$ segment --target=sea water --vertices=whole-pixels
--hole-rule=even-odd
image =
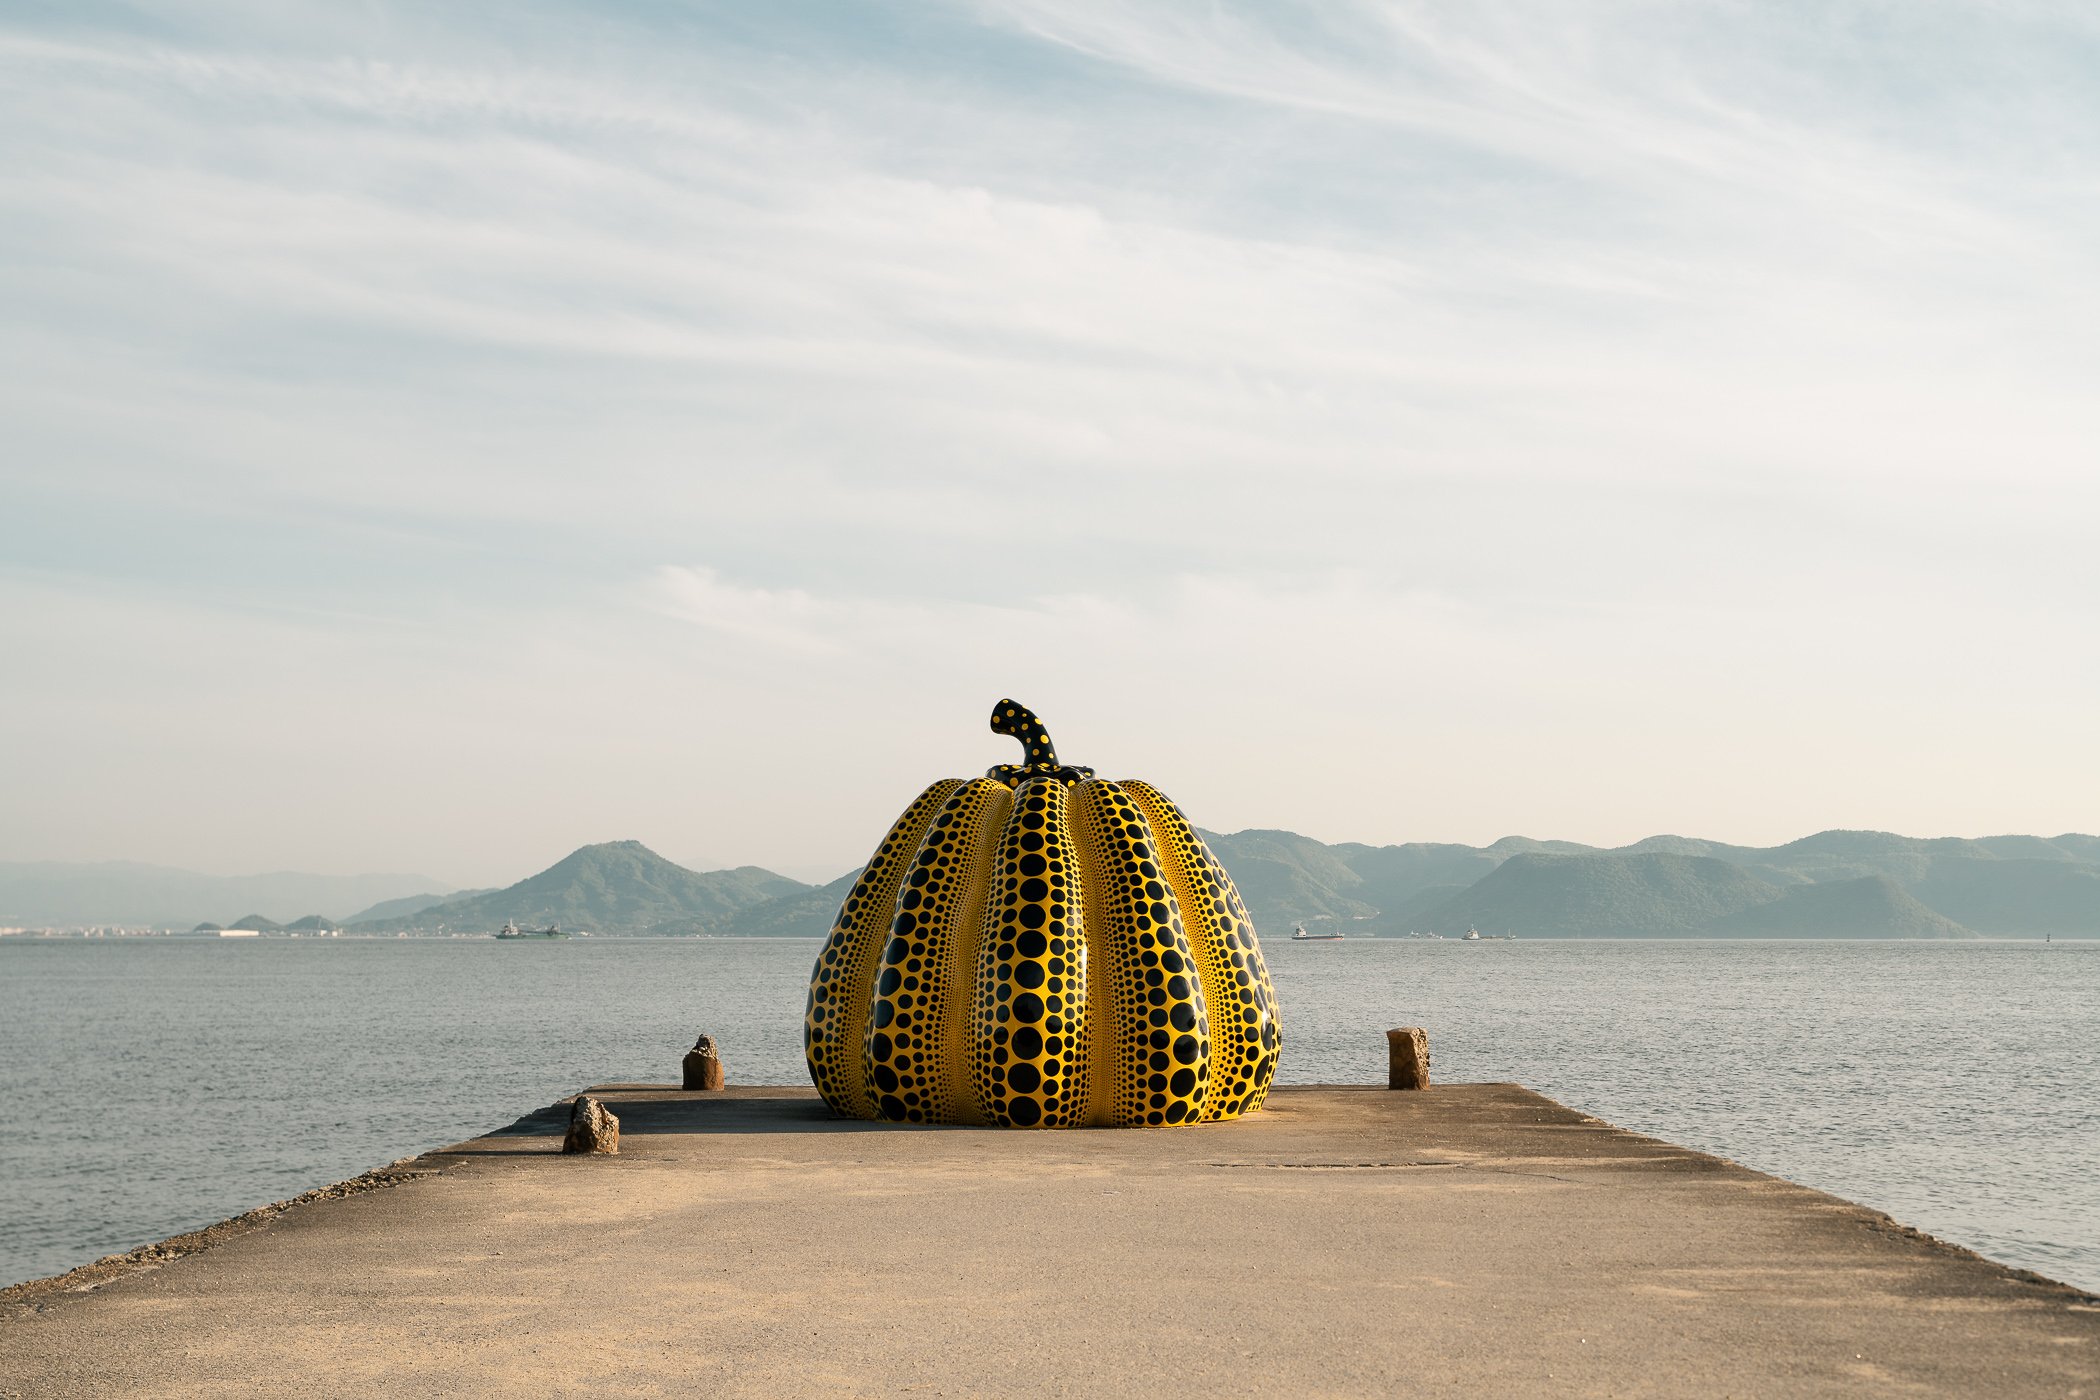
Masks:
[[[817,940],[33,940],[0,938],[0,1076],[9,1125],[0,1136],[0,1284],[56,1272],[493,1128],[594,1081],[676,1081],[680,1056],[700,1030],[716,1036],[732,1083],[800,1083],[802,999]],[[1603,1119],[1833,1192],[2004,1261],[2100,1291],[2100,942],[1350,941],[1292,944],[1267,947],[1286,1039],[1279,1082],[1383,1083],[1387,1027],[1427,1026],[1439,1081],[1516,1080]]]

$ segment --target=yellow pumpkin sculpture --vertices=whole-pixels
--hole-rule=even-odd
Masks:
[[[1281,1046],[1273,993],[1252,926],[1231,880],[1177,806],[1145,782],[1096,780],[1091,769],[1060,766],[1048,734],[1030,710],[1004,699],[993,710],[991,728],[1024,743],[1026,762],[992,768],[983,779],[936,781],[898,818],[853,887],[814,966],[804,1041],[813,1082],[835,1112],[867,1119],[1032,1127],[1176,1125],[1237,1117],[1261,1107]]]

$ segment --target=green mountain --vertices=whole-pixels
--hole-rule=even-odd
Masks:
[[[1487,847],[1417,843],[1379,847],[1350,843],[1330,846],[1287,832],[1260,830],[1204,836],[1232,873],[1258,928],[1282,933],[1298,922],[1357,935],[1513,929],[1522,934],[1696,934],[1796,889],[1879,879],[1952,926],[1995,934],[2100,936],[2100,838],[2082,835],[1918,839],[1889,833],[1833,830],[1765,849],[1662,834],[1612,850],[1508,837]],[[1921,937],[1949,936],[1948,929],[1892,899],[1876,908],[1862,884],[1849,897],[1815,896],[1760,917],[1794,919],[1826,936],[1893,936],[1891,929],[1914,928]],[[1560,866],[1517,863],[1539,857],[1594,863]],[[1759,921],[1743,913],[1745,937]]]
[[[1289,831],[1251,830],[1229,834],[1204,831],[1202,836],[1230,872],[1258,928],[1307,922],[1359,933],[1400,932],[1419,926],[1421,914],[1485,876],[1514,855],[1533,853],[1570,854],[1595,852],[1595,847],[1509,836],[1484,849],[1448,843],[1416,843],[1379,847],[1348,843],[1330,846]]]
[[[1288,831],[1250,830],[1226,836],[1205,832],[1203,837],[1230,872],[1258,928],[1263,926],[1264,911],[1292,910],[1293,920],[1314,919],[1360,921],[1377,916],[1380,907],[1359,893],[1366,882],[1340,854],[1340,850]]]
[[[1426,930],[1449,934],[1476,927],[1487,933],[1511,930],[1532,936],[1664,936],[1696,932],[1723,918],[1778,898],[1781,889],[1736,865],[1713,857],[1654,853],[1581,855],[1526,853],[1511,856],[1487,876],[1426,916]]]
[[[1258,928],[1279,938],[1298,922],[1359,936],[1511,929],[1525,936],[1677,935],[1947,937],[1970,931],[2012,936],[2100,936],[2100,837],[2080,834],[1921,839],[1880,832],[1832,830],[1773,847],[1749,847],[1662,834],[1614,850],[1510,836],[1482,848],[1449,843],[1327,844],[1286,830],[1203,834],[1233,876]],[[124,922],[122,910],[161,907],[242,890],[341,892],[394,884],[395,892],[342,924],[352,932],[493,931],[506,922],[600,932],[766,937],[823,935],[858,871],[817,887],[755,867],[696,873],[631,841],[584,847],[550,868],[505,889],[435,894],[423,878],[271,876],[226,881],[132,865],[0,865],[0,899],[16,898],[16,910],[69,908],[75,917],[28,917],[0,905],[0,925]],[[271,930],[292,913],[243,899],[246,908],[264,910],[231,926]],[[312,914],[292,926],[335,925]]]
[[[1476,882],[1500,864],[1507,854],[1458,845],[1418,843],[1381,847],[1347,843],[1331,847],[1339,861],[1359,877],[1358,898],[1385,912],[1430,890],[1442,889],[1453,893]]]
[[[250,914],[227,926],[229,929],[246,931],[267,932],[282,931],[284,926],[259,914]]]
[[[1911,892],[1934,909],[1978,931],[1997,934],[2059,934],[2075,936],[2100,936],[2100,864],[2082,864],[2060,859],[1998,859],[1940,855],[1932,860],[1922,876],[1910,886]]]
[[[407,919],[435,906],[450,902],[461,902],[496,892],[491,889],[468,889],[442,893],[422,893],[381,901],[348,917],[343,922],[344,926]]]
[[[860,874],[858,869],[824,885],[804,888],[740,910],[731,915],[717,932],[729,937],[823,936],[828,933],[844,901]]]
[[[1854,938],[1960,938],[1977,936],[1970,930],[1927,907],[1883,874],[1791,887],[1772,900],[1723,917],[1703,930],[1708,936],[1806,938],[1839,935]]]
[[[528,928],[558,924],[566,930],[629,934],[691,934],[719,932],[736,912],[810,887],[753,866],[703,874],[678,866],[631,839],[583,847],[540,873],[502,890],[428,906],[410,915],[366,921],[352,931],[386,931],[403,927],[431,930],[441,924],[452,932],[495,931],[511,920]]]
[[[1973,843],[1984,848],[1991,854],[2004,859],[2044,859],[2092,864],[2100,862],[2100,837],[2075,834],[2068,834],[2054,838],[2014,835],[1980,838]]]
[[[2008,835],[1977,840],[1927,840],[1879,831],[1824,831],[1781,846],[1740,846],[1661,834],[1613,850],[1508,836],[1491,846],[1326,844],[1292,831],[1254,830],[1202,834],[1232,875],[1258,928],[1279,939],[1296,923],[1362,935],[1513,930],[1526,936],[1735,936],[1750,938],[1956,938],[1970,934],[2100,934],[2100,837]],[[736,913],[715,932],[745,936],[822,936],[858,871],[827,885],[801,889]]]

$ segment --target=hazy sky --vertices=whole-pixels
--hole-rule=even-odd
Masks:
[[[1098,3],[312,4],[9,5],[0,58],[0,859],[142,859],[211,871],[415,869],[455,883],[510,882],[586,841],[636,837],[675,859],[830,875],[859,861],[922,783],[1015,758],[984,720],[1006,693],[1042,711],[1066,759],[1157,781],[1208,827],[1287,826],[1331,841],[1487,840],[1513,832],[1614,844],[1662,831],[1768,843],[1834,825],[1953,835],[2100,827],[2100,19],[2087,2]]]

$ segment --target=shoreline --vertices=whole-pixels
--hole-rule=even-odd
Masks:
[[[291,1371],[353,1390],[408,1336],[450,1338],[404,1372],[408,1393],[494,1393],[517,1386],[551,1345],[587,1345],[617,1362],[605,1385],[708,1384],[730,1393],[862,1393],[911,1385],[1001,1393],[1063,1393],[998,1360],[1000,1338],[1042,1347],[1088,1337],[1060,1382],[1074,1393],[1144,1393],[1193,1366],[1225,1393],[1387,1389],[1403,1375],[1490,1395],[1547,1385],[1692,1394],[1761,1389],[1840,1394],[1877,1375],[1929,1393],[2049,1394],[2100,1383],[2100,1297],[1900,1224],[1882,1212],[1605,1123],[1514,1085],[1443,1085],[1422,1094],[1327,1086],[1279,1087],[1260,1116],[1192,1129],[1033,1133],[875,1126],[830,1118],[807,1089],[741,1087],[713,1095],[622,1083],[592,1089],[624,1119],[621,1155],[590,1160],[556,1154],[566,1100],[483,1135],[132,1252],[0,1291],[0,1326],[21,1362],[0,1394],[153,1386],[175,1347],[208,1358],[213,1385],[237,1387]],[[1156,1327],[1214,1348],[1224,1335],[1259,1344],[1264,1370],[1144,1356]],[[1152,1297],[1142,1279],[1203,1277],[1198,1294]],[[1122,1303],[1148,1296],[1142,1323]]]
[[[89,1293],[107,1284],[190,1257],[266,1226],[300,1208],[402,1184],[433,1174],[442,1168],[416,1166],[424,1157],[411,1155],[380,1167],[285,1198],[200,1227],[103,1257],[58,1274],[33,1277],[0,1288],[0,1321],[19,1308],[56,1295]]]

